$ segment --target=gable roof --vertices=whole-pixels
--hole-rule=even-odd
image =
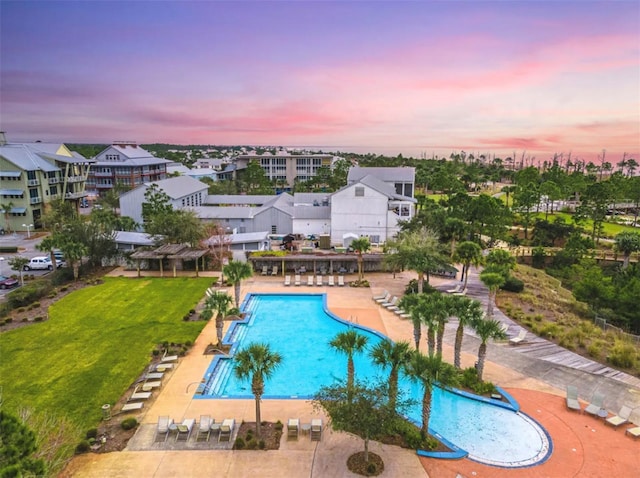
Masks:
[[[359,184],[365,185],[381,194],[386,195],[389,199],[417,203],[416,199],[402,195],[396,193],[394,187],[387,183],[372,175],[367,175],[356,182],[343,187],[338,191],[341,191]]]
[[[198,192],[209,188],[206,184],[189,176],[179,176],[151,182],[146,182],[144,186],[149,187],[154,183],[172,199],[178,199],[190,194]]]
[[[58,171],[61,169],[46,159],[43,153],[31,147],[27,144],[21,144],[12,143],[0,146],[0,155],[15,166],[26,171],[32,171],[39,170],[47,172]],[[68,160],[73,159],[68,157],[62,157]]]
[[[350,184],[359,180],[366,176],[371,175],[386,182],[415,182],[415,168],[411,167],[368,167],[352,166],[349,170],[347,178],[347,183]]]

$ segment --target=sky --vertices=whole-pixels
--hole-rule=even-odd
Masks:
[[[453,152],[506,156],[525,154],[542,162],[557,153],[596,162],[603,157],[614,164],[624,156],[640,158],[640,2],[635,1],[340,1],[133,1],[0,1],[0,128],[12,142],[37,140],[70,143],[106,143],[125,141],[195,144],[307,147],[334,151],[413,156],[448,156]]]

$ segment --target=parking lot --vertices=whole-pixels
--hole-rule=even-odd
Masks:
[[[18,253],[12,253],[0,252],[0,276],[10,277],[13,275],[19,276],[19,271],[12,270],[9,262],[12,257],[19,256],[25,257],[30,259],[34,257],[47,255],[45,252],[39,251],[36,247],[41,241],[43,237],[36,233],[31,233],[29,238],[26,233],[18,232],[15,233],[0,235],[0,247],[18,247]],[[41,276],[51,273],[47,270],[30,270],[23,273],[37,276]],[[0,289],[0,299],[16,288],[4,290]]]

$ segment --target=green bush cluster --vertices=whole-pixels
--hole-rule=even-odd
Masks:
[[[21,307],[25,307],[37,301],[41,298],[46,296],[51,290],[51,284],[47,281],[41,281],[39,280],[25,285],[13,291],[7,295],[7,302],[12,309],[15,309]]]
[[[461,386],[472,390],[479,395],[489,395],[498,391],[493,383],[479,380],[476,368],[474,367],[470,367],[463,370],[459,375],[459,382]]]
[[[507,291],[517,293],[521,293],[524,289],[524,282],[516,277],[510,276],[507,277],[505,282],[501,289]]]
[[[81,454],[86,453],[90,450],[90,445],[91,447],[89,440],[85,439],[82,439],[78,444],[75,449],[75,453],[77,454]]]
[[[124,430],[130,430],[136,427],[138,423],[136,418],[132,417],[122,420],[121,427]]]
[[[638,357],[638,352],[633,344],[616,338],[614,345],[610,349],[607,359],[612,365],[625,368],[631,368],[635,367]]]
[[[244,449],[246,444],[245,445],[245,440],[241,437],[237,437],[235,443],[234,448],[240,450]]]

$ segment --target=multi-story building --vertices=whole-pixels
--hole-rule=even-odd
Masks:
[[[277,183],[280,182],[287,189],[291,189],[297,180],[303,182],[309,180],[316,176],[319,168],[324,167],[331,167],[333,159],[333,155],[327,154],[299,154],[279,153],[275,154],[267,153],[262,155],[240,155],[235,158],[236,171],[240,171],[246,168],[250,161],[257,161],[263,169],[267,178]]]
[[[42,218],[49,203],[56,199],[71,201],[77,209],[80,199],[86,197],[85,185],[92,161],[85,158],[75,152],[70,151],[63,143],[7,143],[4,133],[0,133],[0,204],[3,220],[2,228],[23,231],[43,227]]]
[[[146,183],[167,179],[167,166],[171,161],[156,157],[133,142],[119,142],[111,145],[96,156],[87,183],[87,190],[94,197],[101,195],[119,185],[126,189],[131,189]]]

